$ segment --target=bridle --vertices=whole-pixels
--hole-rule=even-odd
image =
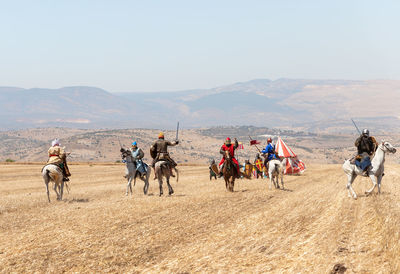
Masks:
[[[390,148],[386,145],[386,142],[384,142],[379,146],[378,146],[381,150],[385,152],[385,151],[381,146],[381,145],[385,147],[387,150],[388,151],[391,153],[395,153],[396,151],[396,149],[394,147]]]

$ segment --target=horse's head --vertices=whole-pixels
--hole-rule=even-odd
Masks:
[[[230,154],[228,150],[227,150],[223,153],[226,153],[224,155],[226,160],[230,160],[231,158]]]
[[[124,160],[125,159],[129,156],[131,156],[131,152],[128,150],[126,150],[123,148],[120,149],[122,159]]]
[[[390,143],[386,141],[382,141],[381,145],[380,143],[380,148],[385,152],[394,153],[392,154],[396,153],[396,148],[390,144]]]

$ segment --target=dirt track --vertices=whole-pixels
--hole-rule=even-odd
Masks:
[[[158,186],[154,180],[150,184],[150,196],[144,196],[142,190],[143,182],[137,182],[133,197],[125,197],[125,183],[122,177],[124,166],[80,165],[71,165],[70,169],[73,174],[70,193],[65,195],[62,202],[55,201],[55,193],[51,192],[52,203],[48,204],[39,165],[0,165],[0,272],[6,272],[120,272],[214,272],[219,271],[328,273],[338,262],[348,268],[346,273],[365,272],[400,273],[400,187],[399,183],[400,166],[390,165],[383,180],[382,195],[366,197],[362,195],[356,200],[348,199],[345,187],[345,177],[338,165],[312,166],[300,177],[285,176],[287,191],[267,190],[266,180],[241,180],[235,186],[236,193],[228,193],[222,180],[209,182],[207,167],[181,167],[180,182],[172,184],[176,193],[171,197],[158,197]],[[356,193],[361,194],[370,186],[369,180],[358,178],[355,183]]]

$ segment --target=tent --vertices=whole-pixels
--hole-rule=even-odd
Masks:
[[[299,174],[303,173],[305,169],[305,165],[302,161],[297,158],[297,156],[292,149],[288,146],[286,144],[279,136],[275,146],[275,150],[278,155],[280,158],[284,158],[287,160],[282,162],[285,163],[286,161],[286,166],[284,172],[284,174]]]

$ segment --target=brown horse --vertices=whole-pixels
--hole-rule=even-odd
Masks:
[[[233,192],[235,179],[237,175],[237,170],[235,166],[229,153],[229,151],[225,151],[225,160],[223,166],[222,171],[226,186],[226,189],[231,192]]]

